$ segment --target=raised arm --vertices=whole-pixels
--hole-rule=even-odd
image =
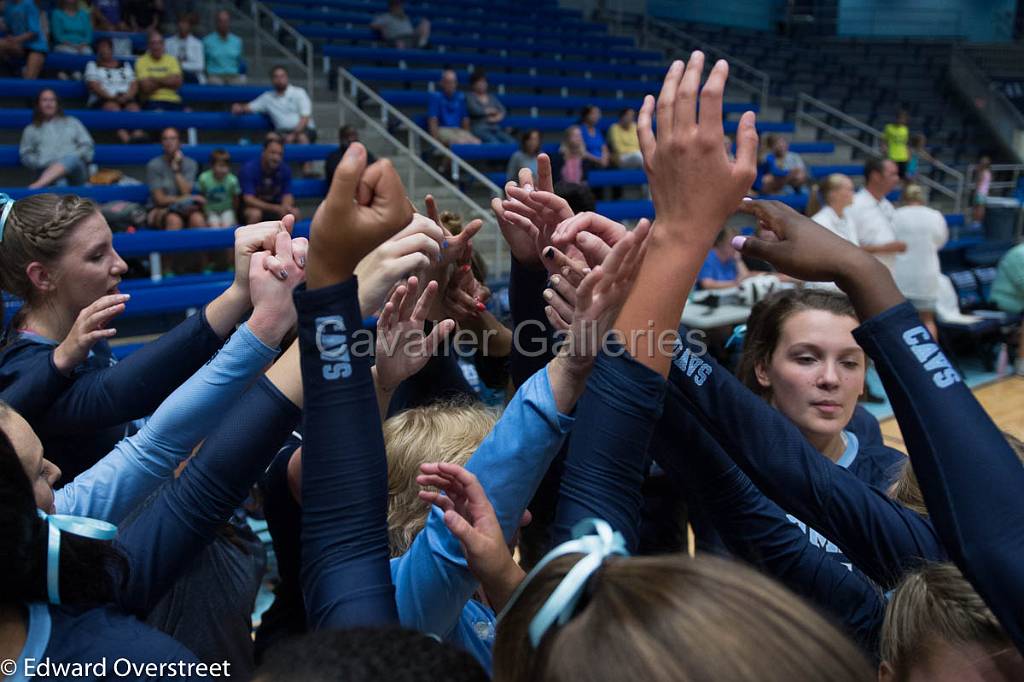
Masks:
[[[864,323],[854,334],[876,365],[899,422],[931,519],[950,556],[986,602],[1020,650],[1024,651],[1024,587],[1018,560],[1024,550],[1024,505],[1019,494],[1024,487],[1024,468],[1005,439],[900,294],[886,268],[838,238],[781,205],[752,202],[746,210],[780,238],[774,243],[750,239],[738,244],[745,253],[767,260],[785,273],[807,280],[834,280],[849,296]]]

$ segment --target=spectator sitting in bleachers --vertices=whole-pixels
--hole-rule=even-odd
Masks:
[[[901,108],[897,114],[896,122],[886,124],[883,129],[882,150],[888,159],[896,163],[900,178],[906,180],[908,163],[910,157],[908,148],[909,134],[908,122],[909,118],[907,111]]]
[[[183,83],[183,77],[181,67],[176,57],[166,53],[163,37],[157,30],[149,31],[147,52],[136,60],[135,69],[143,108],[149,110],[179,110],[183,108],[182,99],[178,91]]]
[[[22,134],[19,151],[21,163],[37,174],[37,179],[28,186],[32,189],[45,187],[65,179],[75,185],[83,185],[88,176],[88,165],[93,158],[94,144],[90,134],[78,119],[65,115],[55,92],[50,89],[44,89],[36,97],[32,123],[25,127]]]
[[[713,247],[706,257],[697,277],[697,285],[704,290],[732,288],[738,286],[741,281],[748,278],[751,274],[744,262],[739,251],[732,246],[731,241],[737,234],[736,229],[727,227],[719,232],[715,239]]]
[[[62,0],[59,7],[54,9],[51,15],[50,28],[54,51],[75,54],[92,54],[93,31],[90,14],[87,8],[80,5],[78,0]]]
[[[339,129],[338,136],[338,148],[329,155],[325,161],[325,177],[329,184],[334,176],[335,171],[341,159],[351,143],[360,141],[358,131],[353,125],[344,125]],[[375,156],[367,150],[367,163],[372,165],[376,160]]]
[[[205,67],[203,43],[191,33],[198,20],[194,14],[183,14],[177,18],[177,33],[165,39],[165,49],[167,53],[174,56],[178,61],[183,73],[185,82],[192,83],[205,83]]]
[[[886,265],[891,271],[894,266],[896,254],[904,252],[907,245],[897,239],[894,225],[895,209],[886,196],[898,186],[900,181],[896,164],[890,160],[870,159],[865,164],[865,186],[855,194],[854,201],[848,210],[854,225],[859,245]]]
[[[571,125],[564,133],[562,142],[559,148],[559,155],[557,176],[562,182],[578,184],[586,181],[586,167],[584,163],[586,151],[580,125]]]
[[[179,132],[174,127],[167,127],[161,133],[162,155],[149,161],[146,167],[147,184],[151,193],[147,223],[151,229],[180,230],[187,225],[192,228],[204,226],[205,218],[203,212],[204,197],[192,191],[199,171],[197,162],[182,153]]]
[[[896,254],[893,273],[895,281],[900,291],[916,308],[923,322],[935,339],[939,338],[935,317],[935,309],[938,296],[939,277],[941,273],[938,251],[948,242],[949,232],[945,219],[941,212],[927,206],[925,193],[920,185],[910,184],[902,192],[903,206],[895,210],[894,225],[896,238],[907,245],[906,251]]]
[[[301,212],[295,205],[291,188],[292,176],[288,165],[283,162],[284,146],[281,137],[275,133],[269,133],[265,139],[261,156],[251,160],[242,167],[239,178],[242,192],[245,222],[249,224],[271,220],[279,220],[287,214],[293,214],[298,221]]]
[[[162,19],[162,3],[152,0],[121,0],[121,8],[122,16],[127,24],[130,31],[137,32],[147,32],[158,30]]]
[[[630,169],[643,167],[643,158],[640,149],[635,117],[635,109],[627,107],[620,112],[618,121],[608,128],[608,142],[613,155],[613,162],[617,167]]]
[[[389,0],[388,7],[388,12],[376,16],[370,24],[371,29],[378,32],[386,43],[391,47],[400,49],[410,47],[414,44],[419,48],[423,48],[428,44],[430,35],[430,24],[428,20],[422,18],[414,28],[410,17],[406,14],[401,0]]]
[[[458,91],[458,81],[456,73],[450,69],[445,69],[439,82],[440,92],[434,92],[430,94],[428,113],[428,130],[433,137],[447,146],[454,144],[479,144],[481,140],[470,132],[470,122],[465,95]]]
[[[541,134],[539,130],[533,129],[522,133],[520,141],[520,147],[510,158],[506,170],[506,179],[517,181],[519,169],[528,168],[535,178],[538,172],[537,158],[541,148]]]
[[[854,244],[859,244],[855,228],[848,214],[847,210],[853,203],[855,189],[853,181],[846,175],[835,173],[828,176],[820,186],[813,189],[808,203],[807,212],[813,221],[823,226],[844,239]],[[824,200],[825,206],[820,206],[819,194]]]
[[[123,17],[121,9],[121,4],[120,0],[93,0],[92,7],[92,16],[94,28],[98,30],[111,31],[128,31],[128,26]]]
[[[285,144],[308,144],[316,141],[316,132],[312,116],[312,103],[308,94],[304,88],[290,84],[287,70],[282,66],[274,66],[270,73],[273,89],[263,93],[248,104],[234,104],[231,112],[235,114],[257,113],[266,114],[270,118],[275,132],[279,134]]]
[[[470,77],[470,92],[467,97],[467,108],[471,123],[471,131],[484,143],[514,143],[515,139],[502,127],[501,123],[505,118],[507,111],[505,107],[498,97],[488,92],[488,83],[485,74],[477,69]]]
[[[998,264],[997,275],[992,286],[990,298],[1001,311],[1013,315],[1021,315],[1024,311],[1024,243],[1019,243],[1002,256]],[[1021,331],[1018,343],[1015,369],[1017,376],[1024,376],[1024,325],[1021,325]]]
[[[85,81],[90,93],[88,106],[101,108],[106,111],[139,111],[139,106],[136,100],[138,86],[132,66],[129,62],[116,59],[113,54],[112,43],[109,38],[101,38],[96,43],[96,59],[87,64],[85,72]],[[132,133],[125,129],[118,129],[117,135],[122,144],[147,139],[143,130],[137,130]]]
[[[243,43],[240,37],[230,32],[230,13],[224,9],[217,13],[215,23],[215,31],[207,34],[202,41],[207,72],[207,80],[210,84],[223,85],[235,85],[245,83],[246,79],[245,75],[241,73],[241,62],[243,51]]]
[[[768,135],[768,143],[769,152],[765,159],[768,174],[775,179],[771,193],[788,192],[796,192],[803,193],[807,192],[808,175],[805,163],[799,154],[790,150],[787,138],[781,135]]]
[[[210,156],[210,167],[199,175],[197,186],[199,192],[206,200],[205,207],[206,225],[210,227],[228,227],[237,225],[237,209],[241,194],[241,187],[237,176],[231,172],[231,162],[230,153],[223,149],[215,149]]]
[[[610,161],[610,154],[604,136],[597,126],[599,125],[602,113],[599,107],[592,105],[587,105],[581,112],[579,126],[585,148],[584,163],[588,170],[592,168],[606,168]]]
[[[3,16],[8,35],[0,39],[0,56],[12,66],[25,62],[20,74],[24,79],[37,79],[42,68],[48,51],[48,44],[43,30],[40,11],[33,0],[7,0]]]

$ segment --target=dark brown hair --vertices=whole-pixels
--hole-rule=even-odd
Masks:
[[[819,614],[779,584],[739,563],[705,556],[694,559],[684,555],[609,559],[590,579],[574,617],[562,627],[552,626],[534,650],[527,632],[534,617],[580,556],[571,554],[554,560],[534,577],[499,624],[494,647],[494,682],[616,682],[633,679],[648,682],[677,682],[681,680],[728,680],[736,682],[865,681],[873,679],[873,671],[855,645]]]
[[[778,344],[783,326],[787,319],[796,313],[806,310],[819,310],[857,319],[856,313],[848,298],[843,294],[822,289],[802,288],[779,291],[768,296],[754,306],[748,319],[742,354],[737,372],[739,378],[751,391],[766,398],[770,395],[770,389],[762,386],[757,380],[756,371],[758,365],[768,365]]]
[[[47,92],[52,93],[57,103],[56,112],[53,118],[58,118],[64,116],[64,110],[60,98],[54,90],[50,88],[43,88],[36,96],[33,108],[32,125],[39,127],[43,122],[43,120],[40,108],[40,101],[42,96]]]

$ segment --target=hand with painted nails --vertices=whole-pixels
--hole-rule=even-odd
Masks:
[[[389,160],[383,159],[367,166],[366,150],[361,143],[353,142],[345,152],[331,180],[328,193],[313,217],[311,228],[311,249],[308,256],[307,275],[309,289],[316,289],[349,280],[360,260],[411,222],[413,212],[400,178]]]
[[[617,243],[628,231],[624,225],[594,212],[583,212],[563,221],[557,226],[552,235],[552,242],[557,248],[565,250],[567,246],[574,245],[583,252],[583,247],[577,240],[577,235],[581,232],[586,232],[599,238],[609,249]],[[591,267],[595,264],[588,261]]]
[[[473,237],[483,228],[483,220],[475,219],[464,225],[456,236],[444,228],[435,198],[428,194],[424,201],[427,211],[427,217],[442,228],[445,234],[445,239],[442,244],[440,263],[443,267],[456,262],[468,261],[471,251]]]
[[[687,65],[680,61],[673,62],[664,80],[655,111],[655,97],[647,95],[638,116],[638,136],[656,214],[655,240],[685,244],[707,251],[726,219],[749,190],[756,175],[757,136],[754,113],[749,111],[741,116],[736,137],[736,159],[731,163],[725,149],[722,116],[724,90],[728,75],[728,63],[721,59],[714,66],[702,89],[700,82],[705,61],[703,53],[694,51]],[[656,116],[657,136],[651,121]]]
[[[410,223],[403,229],[365,256],[356,267],[355,273],[359,279],[359,295],[361,314],[366,318],[378,313],[393,290],[397,282],[412,275],[423,275],[443,260],[442,251],[447,238],[443,229],[431,219],[420,214],[414,214]]]
[[[486,308],[486,302],[490,296],[490,291],[476,280],[470,265],[466,263],[458,266],[448,281],[444,297],[444,313],[461,324],[477,319]]]
[[[70,331],[61,343],[54,349],[53,360],[54,365],[64,376],[70,376],[73,370],[88,358],[89,353],[95,344],[103,339],[111,338],[116,335],[117,330],[106,326],[114,317],[124,311],[130,295],[118,293],[103,296],[80,311]]]
[[[455,322],[449,318],[439,321],[428,334],[424,334],[424,325],[429,311],[438,292],[438,283],[429,281],[420,296],[420,286],[418,277],[409,277],[406,283],[397,287],[384,307],[378,319],[374,373],[382,414],[386,413],[390,397],[400,383],[420,371],[455,326]]]
[[[251,331],[265,344],[276,348],[288,332],[297,323],[297,314],[293,303],[292,292],[305,278],[305,272],[299,265],[293,251],[292,239],[286,231],[276,234],[273,251],[259,251],[253,254],[250,261],[249,283],[254,309],[247,323]]]
[[[235,276],[232,286],[245,294],[246,298],[251,301],[249,289],[250,260],[255,253],[261,251],[274,252],[277,235],[283,233],[290,235],[294,228],[295,216],[288,215],[280,220],[257,223],[236,228],[234,234],[234,256]],[[302,256],[305,257],[306,248],[302,248]]]

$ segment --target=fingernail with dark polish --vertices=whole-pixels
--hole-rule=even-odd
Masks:
[[[298,263],[300,267],[304,268],[306,264],[306,258],[304,257],[300,257]]]
[[[278,274],[278,277],[283,281],[287,280],[288,276],[288,274],[286,270],[280,270]]]
[[[486,307],[484,303],[477,301],[476,306],[477,310],[483,312],[486,308]]]
[[[449,243],[447,239],[445,239],[444,241],[443,239],[442,245],[441,245],[443,249],[447,249],[449,247]]]
[[[553,247],[549,247],[545,250],[544,254],[545,258],[552,259],[554,258],[555,253]]]

